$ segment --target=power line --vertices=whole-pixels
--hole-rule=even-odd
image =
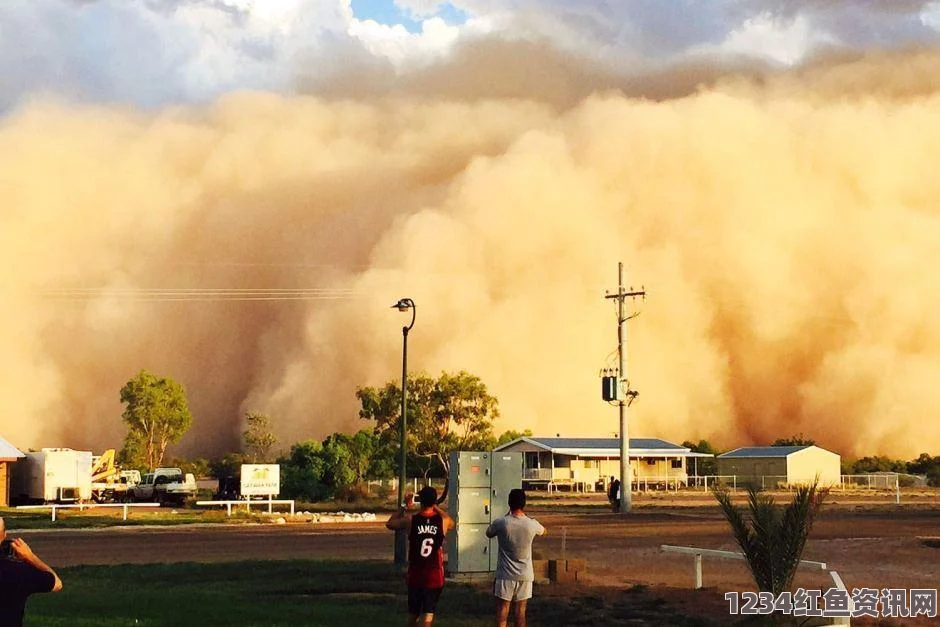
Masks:
[[[36,290],[32,294],[44,299],[60,301],[88,301],[106,299],[112,299],[135,302],[208,302],[219,301],[301,301],[324,300],[343,300],[363,297],[365,295],[350,288],[102,288],[60,288]]]

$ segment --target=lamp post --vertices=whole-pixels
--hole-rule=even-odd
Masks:
[[[406,457],[407,409],[407,342],[409,332],[414,325],[416,316],[416,306],[413,300],[409,298],[401,298],[393,307],[404,313],[411,309],[412,315],[411,324],[402,327],[403,338],[401,415],[400,424],[400,462],[398,488],[398,501],[399,507],[404,507],[404,485],[406,481]],[[400,529],[395,532],[394,559],[395,565],[404,566],[407,559],[407,532]]]

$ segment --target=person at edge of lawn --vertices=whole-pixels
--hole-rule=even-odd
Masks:
[[[512,489],[508,496],[509,512],[504,516],[493,521],[485,531],[488,538],[498,538],[498,557],[494,583],[494,595],[496,599],[496,623],[498,627],[506,627],[511,605],[515,627],[525,627],[527,602],[533,595],[534,572],[532,561],[532,544],[535,537],[546,533],[545,528],[536,520],[527,516],[524,511],[526,503],[526,493],[521,489]]]
[[[421,625],[426,627],[432,624],[437,604],[444,586],[443,549],[444,538],[454,525],[453,520],[437,506],[437,492],[432,486],[426,486],[418,492],[419,511],[409,513],[403,505],[385,524],[389,530],[408,530],[408,568],[406,578],[408,590],[408,627]],[[412,495],[407,495],[405,503],[412,503]]]

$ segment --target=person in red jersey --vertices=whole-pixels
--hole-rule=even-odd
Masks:
[[[432,624],[436,607],[444,585],[443,544],[446,533],[454,526],[453,520],[437,506],[437,492],[433,487],[425,486],[418,493],[419,511],[409,512],[403,507],[386,522],[386,527],[391,530],[408,530],[408,567],[407,574],[409,627],[421,625],[428,626]],[[406,503],[411,501],[410,495],[406,499]]]

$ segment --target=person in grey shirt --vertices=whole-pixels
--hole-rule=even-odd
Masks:
[[[493,521],[486,530],[487,537],[498,539],[498,558],[494,584],[494,594],[496,598],[496,618],[498,627],[506,627],[511,603],[513,608],[514,623],[518,627],[525,627],[526,623],[525,613],[528,599],[532,597],[534,576],[532,561],[532,543],[535,536],[545,534],[546,530],[539,522],[525,514],[526,496],[522,489],[512,489],[508,497],[509,513]]]

